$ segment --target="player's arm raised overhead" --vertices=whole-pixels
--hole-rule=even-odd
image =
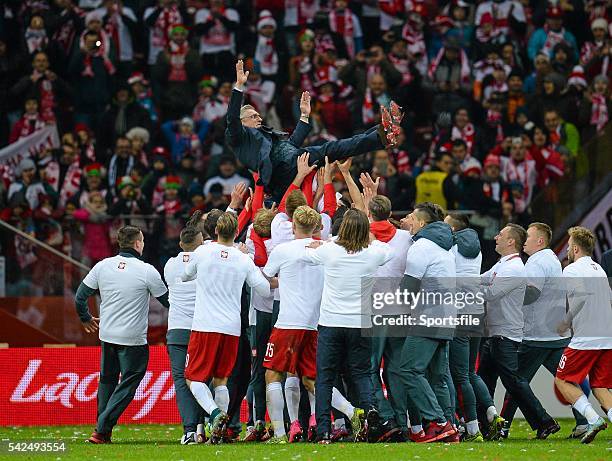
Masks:
[[[234,88],[231,95],[226,116],[227,126],[226,136],[230,144],[235,147],[241,144],[244,138],[246,131],[241,122],[240,117],[240,110],[242,105],[244,86],[248,78],[249,71],[244,72],[243,60],[239,60],[236,64],[236,80]]]

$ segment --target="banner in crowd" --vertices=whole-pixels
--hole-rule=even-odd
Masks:
[[[15,168],[23,158],[30,157],[35,158],[39,152],[46,148],[59,148],[60,142],[56,124],[46,125],[46,126],[39,130],[11,144],[0,150],[0,166]]]
[[[594,254],[594,259],[601,262],[601,255],[606,251],[612,247],[612,189],[606,193],[593,209],[591,209],[581,221],[579,225],[592,230],[596,238]],[[567,238],[565,238],[562,246],[558,247],[556,252],[558,256],[565,257],[567,253]]]
[[[29,426],[48,425],[96,424],[96,401],[99,375],[100,347],[79,347],[75,348],[14,348],[0,349],[0,362],[3,366],[0,390],[0,426],[25,425]],[[119,422],[124,424],[145,423],[157,423],[172,424],[179,423],[180,419],[175,401],[175,393],[167,351],[164,346],[151,346],[148,368],[134,398]]]

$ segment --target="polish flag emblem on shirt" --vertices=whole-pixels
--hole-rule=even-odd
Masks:
[[[122,270],[125,269],[126,265],[126,263],[124,262],[119,262],[118,269]]]
[[[222,251],[221,252],[221,258],[226,259],[228,258],[228,252],[224,250]]]
[[[183,262],[185,263],[189,262],[189,255],[183,255]]]

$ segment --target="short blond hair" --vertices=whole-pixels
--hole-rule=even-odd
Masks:
[[[264,208],[260,208],[257,212],[253,221],[253,229],[260,237],[267,238],[271,237],[271,224],[273,219],[276,213],[271,210]]]
[[[568,230],[568,234],[572,239],[574,244],[578,246],[586,255],[592,256],[594,250],[595,242],[595,236],[592,231],[584,227],[576,226],[572,227]]]
[[[550,226],[548,224],[540,222],[533,222],[528,226],[528,230],[530,228],[534,228],[543,236],[545,241],[545,245],[548,247],[549,246],[552,239],[552,230]]]
[[[285,205],[286,213],[290,219],[293,219],[293,214],[298,207],[305,205],[307,205],[307,201],[305,196],[301,190],[293,190],[289,195],[286,200]]]
[[[216,232],[217,236],[221,239],[227,240],[232,239],[235,237],[238,227],[237,219],[234,213],[228,212],[223,212],[219,217],[216,224]]]
[[[306,205],[298,206],[293,215],[293,221],[297,227],[305,233],[312,232],[316,230],[320,229],[322,221],[321,216],[317,211]]]

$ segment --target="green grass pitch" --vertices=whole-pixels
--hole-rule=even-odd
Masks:
[[[84,441],[93,429],[89,426],[35,427],[0,428],[0,439],[2,443],[1,460],[11,460],[22,459],[63,461],[68,460],[90,461],[107,460],[143,460],[147,461],[168,460],[225,460],[299,461],[382,460],[386,461],[405,460],[485,460],[548,461],[571,460],[575,461],[592,460],[612,461],[612,427],[600,433],[591,445],[582,445],[578,441],[565,439],[573,426],[573,420],[561,420],[562,430],[545,441],[531,440],[534,435],[523,420],[518,420],[513,424],[510,439],[500,442],[489,442],[482,444],[444,444],[438,443],[419,445],[413,443],[393,444],[366,444],[340,443],[327,446],[303,443],[291,445],[273,445],[240,443],[210,446],[204,445],[180,446],[181,427],[177,426],[151,425],[119,425],[113,432],[113,444],[101,446],[88,445]],[[7,442],[44,441],[64,441],[67,448],[66,452],[39,454],[7,454]]]

